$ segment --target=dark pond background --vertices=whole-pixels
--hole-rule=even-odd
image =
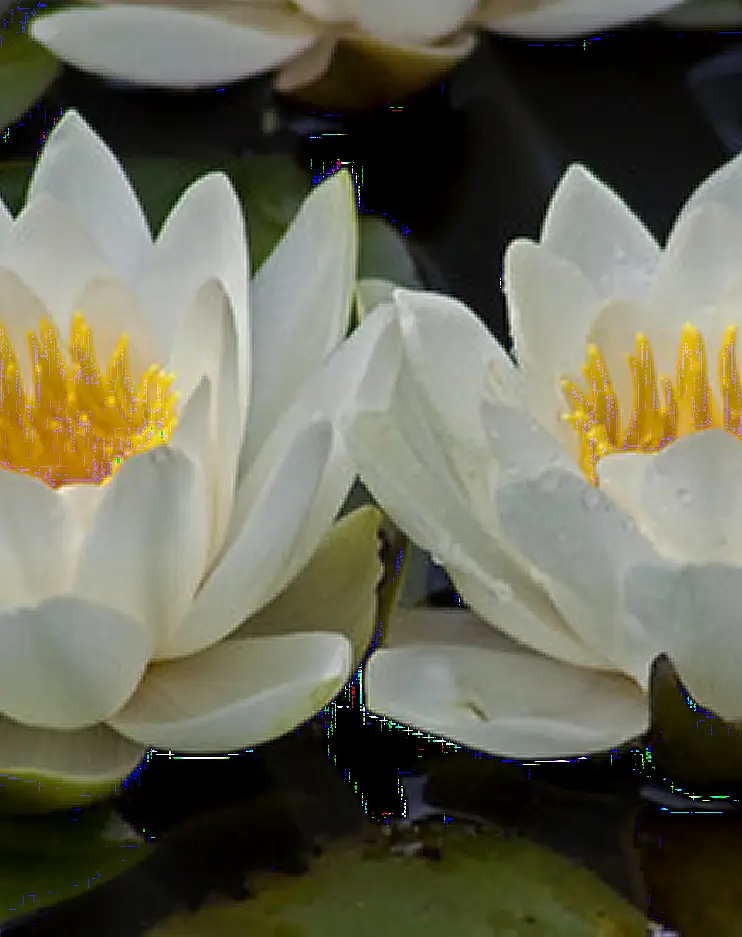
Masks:
[[[453,294],[472,306],[502,342],[508,341],[499,277],[504,246],[515,236],[537,236],[550,193],[567,165],[579,160],[621,193],[659,238],[664,239],[682,202],[698,182],[742,147],[742,34],[686,32],[645,27],[615,31],[573,42],[529,43],[484,36],[477,52],[445,80],[423,93],[367,113],[325,113],[272,97],[268,80],[245,82],[218,91],[178,94],[115,87],[67,67],[28,114],[6,132],[0,144],[1,162],[34,159],[45,135],[65,108],[75,107],[121,157],[159,156],[209,162],[268,153],[284,153],[318,179],[341,162],[352,168],[363,211],[386,217],[404,237],[425,286]],[[595,759],[525,766],[481,756],[376,719],[363,712],[361,684],[356,679],[336,705],[299,732],[256,751],[221,759],[184,759],[160,752],[122,790],[116,806],[137,831],[162,846],[158,853],[116,880],[51,909],[12,919],[1,934],[134,935],[180,906],[194,906],[218,892],[240,897],[244,873],[253,863],[300,868],[302,849],[318,831],[330,835],[397,817],[419,805],[419,797],[405,800],[399,780],[424,774],[429,780],[426,798],[447,812],[489,817],[508,830],[523,832],[590,866],[631,901],[684,934],[742,934],[738,923],[713,932],[711,905],[735,911],[736,877],[732,873],[738,822],[733,806],[739,786],[718,760],[700,755],[663,760],[661,731],[643,747]],[[423,584],[429,604],[444,606],[458,603],[441,570],[430,569]],[[674,699],[699,737],[713,734],[711,716],[691,709],[676,689]],[[683,799],[689,792],[702,794],[704,803]]]

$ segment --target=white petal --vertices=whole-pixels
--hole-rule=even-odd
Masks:
[[[336,48],[337,38],[333,32],[328,31],[304,52],[283,65],[275,78],[274,87],[277,92],[289,94],[306,86],[323,77],[329,68]]]
[[[334,175],[311,192],[283,238],[257,273],[251,285],[253,324],[253,391],[243,459],[249,461],[259,451],[282,413],[286,411],[306,380],[314,374],[343,339],[348,329],[356,269],[357,241],[355,196],[350,175],[344,171]]]
[[[353,644],[355,661],[358,665],[378,627],[377,596],[376,590],[384,570],[379,557],[379,534],[380,512],[374,507],[366,505],[344,516],[334,525],[321,543],[308,564],[280,595],[227,638],[228,641],[254,636],[316,631],[338,632],[347,636]]]
[[[497,32],[529,38],[558,38],[581,35],[631,23],[661,13],[678,4],[679,0],[625,0],[610,4],[596,0],[533,0],[485,0],[482,8],[475,18],[475,22]]]
[[[28,349],[28,332],[37,333],[42,319],[49,319],[49,311],[40,298],[15,271],[0,266],[0,324],[15,352],[25,393],[33,397],[35,377],[32,357]]]
[[[197,326],[206,327],[200,320],[200,309],[195,324],[186,314],[199,290],[215,278],[227,293],[236,341],[240,385],[238,401],[243,420],[246,412],[250,380],[249,259],[245,222],[241,205],[229,179],[223,173],[211,173],[194,182],[184,193],[163,224],[151,256],[151,263],[143,277],[142,292],[151,308],[159,310],[152,323],[161,345],[171,357],[176,370],[183,368],[183,346],[190,347],[203,339]],[[188,388],[193,388],[207,371],[192,367],[188,374],[182,372],[181,379]]]
[[[393,0],[346,0],[350,15],[361,30],[379,38],[390,41],[433,42],[455,31],[463,25],[477,5],[479,0],[405,0],[404,4]]]
[[[76,730],[54,730],[29,727],[0,717],[0,766],[4,773],[23,775],[28,773],[81,782],[97,782],[114,781],[124,778],[140,763],[146,752],[142,745],[135,744],[103,725]]]
[[[600,309],[600,299],[594,287],[574,264],[555,255],[547,248],[522,239],[508,246],[504,260],[504,284],[516,358],[521,365],[524,385],[531,411],[547,430],[559,438],[566,438],[568,428],[559,418],[566,408],[560,382],[565,377],[579,377],[585,357],[587,335]]]
[[[0,470],[0,609],[12,609],[18,606],[34,606],[40,601],[68,588],[75,562],[81,534],[64,502],[59,499],[56,492],[39,479],[7,470]]]
[[[220,85],[264,72],[302,52],[314,41],[317,31],[298,17],[287,17],[255,9],[255,25],[238,25],[199,13],[161,7],[110,5],[102,8],[66,10],[35,19],[31,30],[34,38],[60,58],[84,70],[109,77],[164,88],[191,88]]]
[[[347,19],[348,13],[348,0],[297,0],[298,6],[307,14],[329,23],[339,23]]]
[[[616,666],[646,686],[652,661],[660,650],[622,605],[623,582],[628,571],[635,564],[652,560],[656,555],[628,517],[601,491],[579,477],[556,470],[547,470],[538,478],[504,484],[496,493],[497,509],[504,534],[536,569],[561,613],[587,644],[614,662]]]
[[[355,298],[360,310],[359,317],[361,321],[378,306],[392,303],[395,290],[399,288],[395,282],[376,278],[361,278],[355,284]]]
[[[742,630],[739,626],[739,610],[742,603],[742,569],[715,564],[698,566],[655,563],[651,565],[640,565],[630,571],[626,583],[626,601],[628,607],[673,661],[686,688],[700,706],[714,710],[724,719],[739,719],[742,715],[742,685],[739,679],[739,662],[742,651]]]
[[[295,542],[301,535],[324,472],[332,445],[332,429],[325,421],[316,421],[297,436],[283,461],[275,464],[271,479],[249,492],[251,505],[244,527],[223,554],[196,596],[180,627],[172,637],[167,649],[167,657],[180,657],[208,647],[225,636],[274,597],[285,566],[290,563]]]
[[[62,203],[92,237],[115,271],[128,278],[136,271],[151,245],[151,237],[143,211],[121,165],[107,146],[75,111],[68,111],[53,129],[36,165],[29,188],[27,202],[32,202],[44,191]],[[101,11],[86,11],[94,16]],[[40,19],[33,24],[38,26]]]
[[[152,636],[158,650],[185,614],[204,571],[208,541],[208,494],[199,483],[199,477],[194,467],[183,454],[166,446],[160,446],[146,453],[130,457],[112,479],[82,550],[73,591],[80,597],[103,604],[140,621]]]
[[[368,661],[364,681],[368,708],[397,721],[473,748],[501,756],[521,759],[566,757],[611,749],[644,732],[648,724],[648,699],[630,679],[567,665],[524,651],[502,651],[496,636],[490,647],[485,634],[475,642],[468,633],[459,644],[457,623],[452,617],[447,637],[438,626],[435,643],[378,649]]]
[[[575,264],[594,286],[601,298],[640,298],[645,294],[659,260],[660,250],[655,240],[638,218],[613,191],[580,165],[573,165],[566,171],[552,197],[542,230],[541,242],[553,252]]]
[[[43,728],[75,729],[93,725],[108,718],[126,702],[141,679],[151,652],[151,639],[145,629],[134,620],[114,610],[76,598],[65,596],[46,600],[36,607],[0,613],[0,645],[4,649],[0,659],[0,712],[24,724]]]
[[[350,642],[343,635],[322,633],[301,634],[249,638],[224,642],[187,659],[160,664],[152,668],[130,703],[109,722],[124,735],[145,745],[185,752],[222,752],[246,749],[278,737],[295,728],[326,706],[339,691],[351,673],[352,651]]]
[[[735,213],[738,217],[742,217],[742,154],[737,154],[713,172],[702,182],[698,186],[686,201],[678,218],[678,222],[685,216],[696,210],[700,206],[712,203],[723,206]]]
[[[5,244],[10,235],[13,226],[14,220],[13,216],[7,206],[4,199],[0,196],[0,253],[4,248]]]

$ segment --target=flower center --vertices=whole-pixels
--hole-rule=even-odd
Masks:
[[[37,335],[31,331],[28,336],[34,379],[34,395],[31,399],[24,391],[17,357],[5,330],[0,323],[0,465],[8,470],[34,475],[54,488],[70,483],[88,482],[106,484],[128,456],[167,443],[177,422],[176,409],[178,395],[168,391],[175,378],[154,364],[145,371],[137,389],[133,385],[128,362],[128,334],[121,335],[104,376],[97,363],[90,328],[81,314],[76,312],[71,327],[67,361],[60,352],[58,333],[52,321],[42,320]]]
[[[562,388],[570,410],[561,417],[575,428],[580,438],[580,466],[592,483],[598,485],[597,463],[604,456],[617,451],[656,452],[678,439],[697,431],[713,428],[722,428],[742,438],[742,389],[739,378],[736,351],[736,326],[727,327],[719,354],[721,401],[713,401],[708,378],[705,346],[700,331],[688,323],[683,328],[679,345],[675,382],[663,375],[658,384],[652,351],[647,336],[636,333],[636,354],[627,356],[633,377],[633,405],[626,423],[622,418],[621,408],[602,354],[596,345],[588,345],[586,363],[582,369],[589,388],[586,392],[569,379],[562,380]]]

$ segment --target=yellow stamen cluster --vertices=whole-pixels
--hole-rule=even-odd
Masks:
[[[175,378],[153,365],[143,374],[137,389],[133,385],[128,359],[128,336],[122,334],[104,376],[97,364],[90,327],[80,313],[75,313],[71,327],[67,359],[61,354],[57,330],[50,320],[42,320],[37,334],[30,332],[28,338],[34,377],[34,394],[30,398],[24,390],[17,357],[5,330],[0,323],[0,465],[8,470],[35,475],[52,487],[75,482],[107,483],[129,455],[143,452],[168,441],[177,423],[176,410],[177,394],[168,392]]]
[[[721,401],[714,401],[709,384],[705,346],[700,331],[687,323],[683,328],[679,347],[675,382],[663,375],[658,384],[652,351],[647,337],[641,333],[636,334],[636,353],[627,357],[633,376],[633,408],[625,421],[604,359],[597,345],[588,346],[586,363],[582,370],[588,386],[587,392],[570,379],[562,380],[562,388],[570,410],[563,417],[580,435],[580,464],[587,477],[596,485],[600,482],[596,467],[601,458],[613,452],[657,452],[670,443],[691,433],[711,428],[722,428],[742,438],[742,391],[739,378],[736,350],[737,328],[732,326],[726,330],[719,355]]]

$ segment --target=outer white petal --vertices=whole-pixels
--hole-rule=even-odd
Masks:
[[[456,31],[463,25],[478,4],[478,0],[407,0],[403,3],[391,0],[345,0],[350,16],[361,30],[379,38],[390,41],[432,42]]]
[[[702,182],[698,186],[686,201],[675,225],[684,217],[703,205],[713,203],[724,206],[742,218],[742,154],[737,154],[712,173]]]
[[[321,366],[346,335],[350,317],[357,258],[357,230],[355,195],[350,175],[344,171],[335,174],[312,191],[279,244],[257,273],[250,287],[253,316],[253,392],[243,462],[251,461],[264,443],[282,413],[286,411],[304,384]]]
[[[684,684],[699,705],[713,710],[726,719],[739,719],[742,715],[742,685],[739,678],[739,662],[742,651],[742,630],[739,626],[739,610],[742,603],[742,569],[712,563],[702,566],[658,563],[650,565],[640,565],[630,571],[626,583],[626,601],[628,607],[672,659]]]
[[[621,298],[642,298],[646,292],[660,257],[660,249],[655,240],[638,218],[613,191],[580,165],[573,165],[565,173],[555,191],[543,224],[541,242],[553,252],[575,264],[591,282],[602,299]]]
[[[109,5],[101,8],[64,10],[35,20],[31,30],[34,38],[60,58],[86,71],[145,85],[168,88],[191,88],[220,85],[267,71],[300,53],[314,41],[318,31],[298,17],[287,18],[256,10],[256,25],[238,25],[199,13],[193,13],[166,7]]]
[[[203,331],[209,324],[203,321],[203,310],[197,310],[194,322],[186,314],[199,290],[215,278],[222,286],[229,300],[236,344],[239,379],[238,404],[244,419],[248,403],[250,376],[249,254],[242,206],[228,177],[218,171],[198,179],[184,193],[161,228],[147,270],[143,271],[141,291],[151,309],[158,311],[153,318],[153,326],[165,352],[179,374],[185,394],[195,386],[203,375],[211,373],[193,360],[193,346],[203,340]]]
[[[296,436],[283,461],[275,463],[272,477],[255,486],[245,524],[234,541],[228,546],[196,596],[179,628],[172,636],[165,653],[169,657],[180,657],[206,648],[227,635],[276,595],[284,567],[290,563],[295,543],[302,533],[326,467],[333,440],[331,425],[321,420],[308,426]]]
[[[479,635],[465,614],[461,629],[454,613],[444,622],[436,622],[431,631],[429,644],[420,642],[422,624],[416,620],[412,642],[405,647],[403,624],[397,631],[394,647],[376,650],[367,664],[364,683],[369,708],[395,720],[479,750],[511,758],[555,758],[611,749],[646,730],[648,723],[648,699],[637,686],[626,678],[567,665],[521,650],[504,650],[499,636],[481,628]]]
[[[130,457],[112,479],[82,550],[74,584],[74,595],[107,606],[142,623],[159,649],[184,616],[203,574],[208,546],[208,493],[199,482],[199,475],[193,465],[181,452],[161,445],[149,452]]]
[[[56,492],[39,479],[7,470],[0,470],[0,608],[10,610],[18,606],[32,606],[58,592],[64,591],[68,587],[74,566],[81,533],[65,503],[58,498]]]
[[[609,478],[608,493],[612,495],[617,485],[627,502],[633,494],[635,516],[646,534],[663,554],[681,561],[703,563],[725,562],[742,566],[742,492],[738,483],[742,470],[742,446],[735,436],[721,429],[713,429],[684,437],[657,453],[633,455],[633,465],[629,465],[630,455],[620,456],[620,467],[613,468],[614,456],[604,459],[606,474]]]
[[[75,110],[69,110],[52,130],[36,165],[28,191],[27,204],[33,201],[44,191],[62,203],[91,236],[115,271],[128,279],[137,270],[151,245],[151,235],[141,206],[119,162],[104,142],[85,122]],[[80,11],[95,16],[102,10]]]
[[[504,534],[533,566],[565,618],[587,644],[614,662],[617,668],[632,676],[645,688],[648,684],[651,662],[662,649],[623,606],[623,583],[629,569],[636,564],[653,560],[657,556],[628,517],[601,491],[579,477],[547,468],[539,478],[505,483],[496,493],[497,510]]]
[[[319,37],[316,42],[303,53],[292,59],[283,66],[275,77],[274,87],[278,92],[289,94],[314,82],[323,77],[329,68],[337,45],[337,37],[333,30],[328,30],[325,34]]]
[[[49,599],[34,607],[0,613],[0,712],[21,723],[42,728],[67,729],[83,728],[105,720],[118,710],[131,695],[141,678],[151,654],[151,639],[146,629],[131,618],[111,609],[76,598],[64,596]]]
[[[481,10],[475,17],[475,22],[497,32],[530,38],[559,38],[578,35],[628,24],[663,12],[678,4],[679,0],[623,0],[609,4],[601,0],[485,0]]]
[[[226,641],[184,660],[165,663],[153,667],[128,705],[111,720],[110,724],[124,735],[145,745],[185,752],[217,752],[234,751],[252,747],[285,734],[324,708],[340,690],[350,674],[352,665],[352,645],[343,635],[316,632]]]
[[[524,386],[529,402],[529,408],[540,422],[553,434],[573,445],[574,432],[559,419],[566,405],[560,383],[564,377],[579,377],[585,356],[587,335],[600,310],[600,298],[594,286],[574,264],[552,253],[549,248],[524,240],[517,240],[508,247],[504,260],[504,288],[507,299],[515,355],[522,368]]]

